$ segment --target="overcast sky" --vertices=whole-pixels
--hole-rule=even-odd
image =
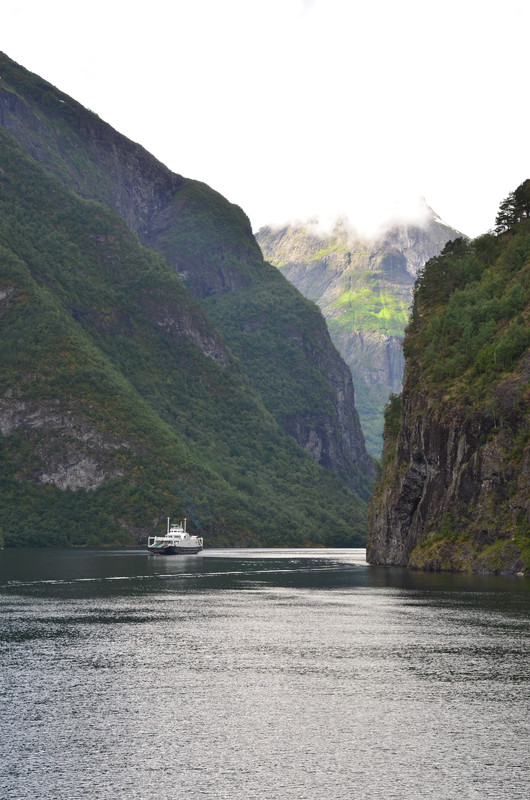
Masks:
[[[204,181],[246,210],[255,231],[262,225],[316,216],[346,215],[360,227],[375,225],[399,209],[413,209],[421,195],[445,222],[474,237],[492,228],[500,201],[530,175],[528,64],[529,60],[530,4],[527,0],[258,0],[95,0],[81,4],[62,0],[2,0],[0,49],[92,110],[132,140],[140,143],[175,172]]]

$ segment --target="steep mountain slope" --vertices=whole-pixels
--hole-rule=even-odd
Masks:
[[[402,225],[393,227],[372,241],[360,240],[345,221],[339,221],[330,234],[323,233],[316,225],[288,226],[277,229],[266,227],[259,230],[256,236],[264,254],[304,295],[317,303],[324,314],[333,342],[351,369],[356,393],[356,404],[369,451],[376,458],[380,457],[382,444],[383,410],[389,395],[401,391],[404,362],[402,352],[403,332],[408,319],[415,275],[428,259],[438,254],[446,242],[461,235],[441,222],[426,205],[424,222],[420,225]]]
[[[117,214],[101,203],[81,198],[29,157],[7,131],[0,126],[0,332],[2,343],[0,381],[0,479],[2,510],[0,537],[8,545],[128,543],[144,538],[167,514],[189,517],[193,528],[205,533],[209,546],[232,544],[362,544],[365,528],[365,504],[336,476],[317,465],[291,437],[285,435],[250,384],[220,334],[165,259],[141,245]]]
[[[430,569],[518,572],[530,569],[530,221],[526,217],[498,235],[487,234],[469,243],[459,240],[447,245],[441,255],[429,261],[418,278],[411,321],[404,342],[406,365],[402,400],[394,396],[386,412],[382,477],[371,500],[367,556],[370,562]]]
[[[367,497],[374,475],[373,463],[368,457],[353,400],[353,389],[349,373],[332,344],[321,316],[264,261],[243,212],[205,185],[172,173],[140,147],[126,139],[82,106],[0,54],[0,122],[33,158],[83,197],[99,200],[115,210],[142,242],[162,254],[207,311],[266,406],[286,432],[294,437],[317,462],[339,475],[352,488]]]

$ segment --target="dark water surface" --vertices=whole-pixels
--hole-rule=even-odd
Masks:
[[[511,800],[530,796],[529,656],[530,580],[523,578],[423,574],[366,566],[363,550],[293,551],[206,551],[198,557],[156,557],[140,551],[0,551],[0,800],[39,800],[209,798],[237,800],[328,800],[342,798]]]

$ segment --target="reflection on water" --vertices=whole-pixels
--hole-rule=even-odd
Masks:
[[[326,797],[459,799],[464,798],[522,798],[528,796],[528,674],[530,583],[527,578],[428,574],[366,566],[364,550],[207,550],[197,557],[155,557],[143,551],[4,551],[0,552],[0,733],[4,755],[0,765],[1,800],[100,798],[203,798],[317,800]]]

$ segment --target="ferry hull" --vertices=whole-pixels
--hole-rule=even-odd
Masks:
[[[203,547],[186,547],[184,548],[176,546],[171,545],[166,547],[159,548],[155,547],[148,547],[148,551],[156,555],[183,555],[196,554],[202,551]]]

